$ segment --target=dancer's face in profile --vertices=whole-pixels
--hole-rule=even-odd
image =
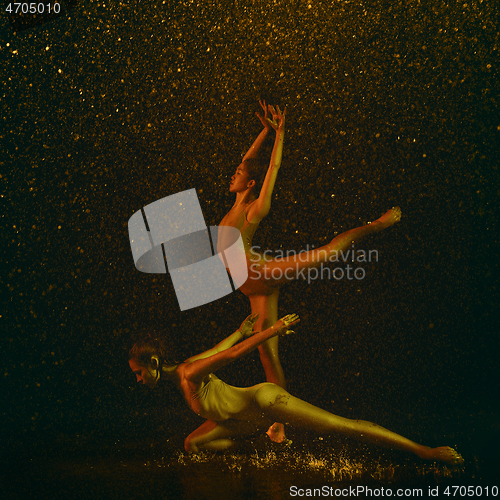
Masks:
[[[229,190],[236,193],[244,191],[252,186],[248,184],[252,181],[251,180],[247,169],[244,163],[241,163],[237,168],[235,174],[231,178],[230,186]]]
[[[151,367],[147,367],[140,365],[135,359],[129,360],[129,365],[132,370],[136,376],[138,384],[141,382],[145,385],[151,388],[155,386],[157,382],[157,370]]]

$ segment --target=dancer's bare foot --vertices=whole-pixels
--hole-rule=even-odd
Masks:
[[[463,457],[456,451],[453,448],[444,446],[446,447],[442,447],[432,448],[424,447],[425,449],[417,455],[421,458],[429,460],[440,461],[452,465],[458,465],[463,463],[464,461]]]
[[[275,422],[271,427],[270,427],[266,433],[271,440],[272,441],[276,443],[282,443],[285,439],[285,433],[283,424]]]
[[[391,226],[396,223],[400,221],[402,214],[400,207],[393,207],[384,214],[378,219],[370,224],[380,226],[376,228],[381,230]]]

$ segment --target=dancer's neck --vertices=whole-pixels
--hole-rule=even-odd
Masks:
[[[236,199],[233,208],[236,207],[241,207],[249,205],[251,203],[257,199],[255,195],[253,194],[253,190],[248,190],[236,193]]]

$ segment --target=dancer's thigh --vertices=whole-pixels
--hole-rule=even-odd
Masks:
[[[248,277],[245,283],[239,288],[242,293],[249,297],[257,295],[262,296],[269,296],[276,293],[278,284],[272,280],[265,280],[266,274],[262,271],[262,267],[252,263],[248,268]]]

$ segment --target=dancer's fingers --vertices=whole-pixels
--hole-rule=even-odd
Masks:
[[[299,317],[297,314],[293,313],[294,314],[290,314],[282,318],[282,321],[288,326],[292,324],[294,324],[301,320],[299,318]]]

